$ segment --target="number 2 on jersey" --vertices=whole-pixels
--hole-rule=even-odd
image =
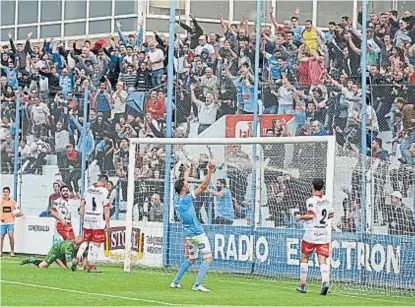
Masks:
[[[322,215],[322,217],[320,221],[320,224],[325,225],[326,223],[327,214],[327,210],[325,209],[323,209],[321,213]]]

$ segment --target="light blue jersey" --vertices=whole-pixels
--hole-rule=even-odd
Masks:
[[[234,210],[233,206],[231,193],[229,189],[225,188],[222,190],[224,194],[223,197],[216,197],[217,202],[215,207],[216,209],[216,216],[219,217],[230,220],[234,220]]]
[[[174,207],[177,215],[181,222],[183,226],[184,232],[185,237],[192,237],[200,235],[205,232],[201,224],[196,215],[193,203],[193,199],[195,198],[194,191],[183,196],[176,195],[174,198]]]

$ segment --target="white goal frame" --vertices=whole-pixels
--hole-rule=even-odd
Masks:
[[[295,137],[263,137],[241,138],[133,138],[129,139],[129,166],[128,179],[127,200],[126,221],[125,244],[124,267],[125,272],[131,272],[132,229],[133,225],[132,220],[133,214],[135,182],[134,177],[135,156],[136,152],[135,149],[137,145],[149,145],[153,144],[162,145],[251,145],[278,144],[298,144],[327,143],[327,151],[326,158],[327,164],[325,181],[326,185],[325,189],[327,198],[333,202],[334,185],[335,155],[335,147],[336,145],[335,136],[297,136]],[[257,163],[257,177],[259,177],[263,168],[261,163]],[[260,194],[256,195],[257,202],[260,202]],[[256,205],[255,209],[259,211],[260,206]],[[167,206],[168,201],[164,200]],[[258,225],[255,222],[255,227]]]

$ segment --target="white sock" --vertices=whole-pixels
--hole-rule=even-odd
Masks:
[[[99,247],[98,247],[93,244],[92,244],[89,251],[88,256],[88,265],[94,265],[98,258]]]
[[[300,263],[300,281],[301,285],[306,285],[307,276],[308,272],[308,263]]]
[[[81,259],[82,258],[84,253],[88,246],[89,242],[83,242],[80,246],[77,253],[76,257],[77,259]]]
[[[327,264],[320,264],[320,270],[322,279],[322,283],[329,283],[329,272],[330,274],[329,265]]]

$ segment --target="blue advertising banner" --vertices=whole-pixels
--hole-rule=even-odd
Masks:
[[[300,261],[301,251],[300,244],[304,231],[295,229],[267,228],[260,228],[255,231],[248,227],[243,227],[208,225],[205,228],[211,243],[214,261],[212,269],[216,270],[270,276],[292,278],[298,278],[298,269]],[[415,289],[415,238],[406,236],[374,235],[368,235],[366,242],[359,242],[355,233],[333,233],[332,239],[331,276],[332,280],[357,283],[362,283],[380,286],[384,285],[397,286],[408,289]],[[170,247],[168,265],[173,266],[178,265],[184,260],[183,237],[181,225],[173,222],[170,226],[169,245]],[[309,277],[320,278],[317,257],[312,256],[309,263]]]

